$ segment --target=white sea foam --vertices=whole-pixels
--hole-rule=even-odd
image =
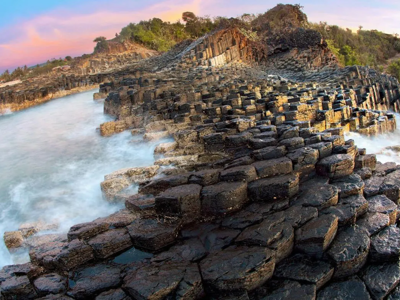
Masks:
[[[103,199],[100,188],[100,183],[106,175],[121,168],[152,165],[154,161],[153,152],[157,144],[168,140],[147,143],[142,141],[141,137],[132,137],[128,131],[107,138],[100,136],[96,129],[100,123],[111,119],[103,114],[102,102],[93,101],[90,91],[52,101],[42,105],[15,114],[6,119],[0,119],[0,130],[3,135],[0,141],[0,203],[2,207],[0,215],[0,239],[6,231],[17,230],[21,223],[41,221],[48,224],[56,223],[60,226],[57,232],[67,232],[72,225],[93,220],[99,217],[106,216],[124,207],[123,203],[110,203]],[[4,244],[0,242],[0,266],[13,263],[20,263],[27,259],[26,253],[14,257],[14,262]],[[127,190],[131,193],[137,192],[137,186],[133,186]]]

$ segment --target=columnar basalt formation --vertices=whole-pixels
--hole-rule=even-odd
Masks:
[[[345,140],[344,133],[351,130],[370,135],[393,131],[396,127],[395,115],[386,111],[391,108],[398,109],[400,97],[397,80],[377,74],[367,68],[351,67],[337,70],[330,68],[320,74],[312,71],[297,76],[311,80],[303,81],[268,75],[262,62],[255,60],[248,45],[240,48],[235,31],[224,31],[187,46],[181,56],[172,55],[163,57],[171,63],[170,68],[151,72],[146,68],[116,72],[108,82],[100,85],[100,94],[108,94],[103,108],[117,120],[100,125],[101,134],[106,136],[129,129],[149,140],[170,136],[175,140],[159,145],[154,152],[158,157],[153,166],[119,170],[106,176],[100,187],[108,201],[125,203],[125,208],[109,216],[71,227],[67,235],[37,237],[27,228],[5,234],[5,242],[11,251],[23,247],[29,248],[30,263],[5,267],[0,271],[1,294],[4,299],[302,299],[373,299],[398,298],[400,286],[399,252],[400,232],[398,228],[400,191],[400,167],[392,163],[380,164],[374,155],[358,148],[352,140]],[[219,65],[219,56],[235,52],[232,47],[245,50],[229,64]],[[138,186],[138,193],[130,194],[132,186]],[[254,65],[244,63],[250,57]]]

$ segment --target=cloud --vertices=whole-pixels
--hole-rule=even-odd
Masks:
[[[98,36],[105,36],[110,39],[123,27],[132,22],[158,17],[166,21],[176,21],[180,19],[182,12],[187,10],[194,11],[198,11],[200,0],[185,1],[185,3],[170,0],[166,0],[138,10],[126,10],[121,12],[101,10],[95,11],[91,13],[79,14],[66,10],[57,10],[16,25],[5,28],[0,30],[0,55],[3,59],[0,62],[0,71],[17,67],[17,66],[30,65],[43,62],[53,58],[63,57],[67,55],[80,55],[84,53],[92,53],[94,45],[93,39]]]

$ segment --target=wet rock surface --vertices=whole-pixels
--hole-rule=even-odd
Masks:
[[[1,295],[5,299],[312,299],[395,298],[398,293],[398,206],[400,195],[400,173],[396,165],[378,163],[376,157],[357,147],[352,140],[345,141],[344,132],[353,131],[370,136],[396,129],[395,115],[386,112],[390,107],[398,112],[400,95],[397,80],[364,67],[330,68],[333,59],[324,44],[277,53],[263,52],[237,29],[223,29],[193,42],[184,42],[171,52],[108,75],[97,96],[105,95],[105,111],[116,119],[100,125],[100,134],[109,135],[128,130],[149,140],[167,136],[176,140],[156,148],[157,159],[154,166],[122,169],[106,176],[101,187],[107,201],[124,201],[126,208],[111,215],[71,227],[67,236],[37,236],[37,228],[23,227],[4,236],[9,251],[24,247],[29,248],[32,264],[6,267],[0,271]],[[124,193],[139,186],[137,195]]]

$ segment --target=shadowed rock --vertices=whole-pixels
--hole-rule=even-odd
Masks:
[[[163,216],[176,217],[180,217],[186,222],[190,222],[194,220],[199,217],[201,213],[201,209],[200,194],[202,187],[197,184],[188,184],[171,188],[163,192],[155,198],[155,205],[157,213]]]
[[[71,279],[73,280],[74,284],[72,288],[70,288],[67,294],[75,299],[87,299],[92,297],[104,291],[114,288],[118,287],[121,283],[120,273],[120,269],[109,265],[103,264],[99,264],[92,267],[85,268],[76,272]]]
[[[334,276],[336,278],[342,278],[356,273],[363,267],[366,262],[370,246],[370,239],[363,229],[355,227],[349,227],[339,233],[333,242],[331,248],[326,252],[334,262],[336,268]]]
[[[193,173],[189,178],[189,183],[198,184],[203,186],[215,184],[219,181],[219,175],[221,170],[219,169],[206,169],[208,170],[203,170]]]
[[[128,272],[124,280],[123,289],[134,299],[166,299],[170,298],[183,299],[199,299],[202,295],[203,291],[202,280],[197,265],[179,262],[170,262],[168,263],[152,263],[148,265],[142,265]]]
[[[67,278],[63,277],[58,274],[54,273],[50,273],[52,274],[47,274],[40,277],[33,282],[34,286],[40,296],[44,296],[48,294],[54,294],[63,293],[66,291],[67,287]]]
[[[174,243],[176,239],[180,229],[181,225],[179,222],[177,223],[168,224],[167,222],[160,221],[153,219],[138,219],[133,222],[127,228],[130,236],[131,236],[133,245],[137,248],[147,250],[151,252],[156,252]]]
[[[255,296],[250,299],[276,300],[297,299],[312,300],[316,299],[316,286],[312,284],[302,284],[296,281],[288,280],[280,280],[274,279],[267,282],[267,284],[260,288],[255,291],[250,295]]]
[[[338,225],[338,217],[331,215],[323,215],[319,217],[314,219],[307,223],[296,231],[296,248],[301,251],[310,255],[321,257],[323,253],[329,246],[335,237],[337,231]]]
[[[316,260],[304,255],[297,254],[282,261],[276,268],[274,275],[275,277],[280,278],[295,280],[302,282],[306,282],[311,284],[315,284],[317,290],[327,283],[332,277],[334,272],[334,268],[328,263],[321,261]]]
[[[239,166],[230,168],[223,171],[221,171],[220,178],[221,181],[244,181],[249,182],[254,181],[257,177],[256,168],[255,170],[254,166],[248,165],[244,165],[246,166]]]
[[[364,283],[357,277],[353,277],[345,281],[340,282],[336,282],[329,284],[320,291],[318,293],[317,299],[320,300],[343,299],[350,300],[357,300],[361,299],[370,300],[370,296]]]
[[[121,228],[123,229],[118,229],[110,230],[104,233],[100,234],[93,238],[88,241],[88,243],[93,249],[95,256],[99,258],[103,259],[122,251],[131,247],[132,247],[132,242],[130,236],[125,228]]]
[[[373,235],[380,231],[384,228],[390,225],[390,220],[389,215],[382,213],[366,213],[364,217],[357,221],[357,225],[364,230],[368,235],[369,236]]]
[[[384,229],[377,234],[371,237],[371,241],[370,258],[371,262],[377,262],[377,263],[393,261],[398,261],[400,254],[400,229],[396,227],[391,226]]]
[[[257,180],[250,183],[248,187],[249,193],[249,198],[254,201],[260,201],[269,202],[279,200],[288,199],[292,197],[297,194],[299,187],[299,178],[298,174],[292,174],[288,175],[275,177]]]
[[[200,265],[204,286],[207,293],[215,293],[238,290],[245,290],[250,291],[260,286],[270,279],[274,271],[275,261],[273,251],[267,249],[256,247],[232,247],[209,256],[201,261]]]
[[[364,189],[365,184],[364,183],[360,176],[355,174],[353,174],[348,176],[333,180],[331,184],[337,187],[339,191],[339,197],[341,198],[345,198],[354,195],[362,194]]]
[[[337,155],[332,155],[324,158],[318,162],[316,166],[316,170],[319,175],[328,177],[334,179],[346,176],[352,174],[354,167],[354,160],[352,156],[345,154],[335,154]]]
[[[112,289],[108,291],[106,291],[98,295],[95,299],[96,300],[127,300],[132,299],[120,288],[116,289]]]
[[[33,299],[37,298],[37,294],[34,288],[30,282],[28,276],[19,276],[17,277],[11,277],[7,279],[1,283],[1,293],[4,299],[15,299],[20,300],[29,299]]]
[[[255,168],[257,172],[258,177],[263,178],[286,174],[291,173],[293,169],[292,162],[291,160],[286,157],[282,157],[282,158],[273,159],[261,161],[253,163],[253,165]]]
[[[247,186],[246,182],[221,182],[214,185],[207,186],[203,188],[201,193],[202,209],[203,214],[208,215],[214,216],[220,214],[222,214],[240,209],[248,200],[247,197]]]
[[[371,294],[374,299],[383,299],[399,284],[400,280],[400,267],[398,262],[393,262],[389,263],[377,264],[370,265],[367,267],[362,278]]]

